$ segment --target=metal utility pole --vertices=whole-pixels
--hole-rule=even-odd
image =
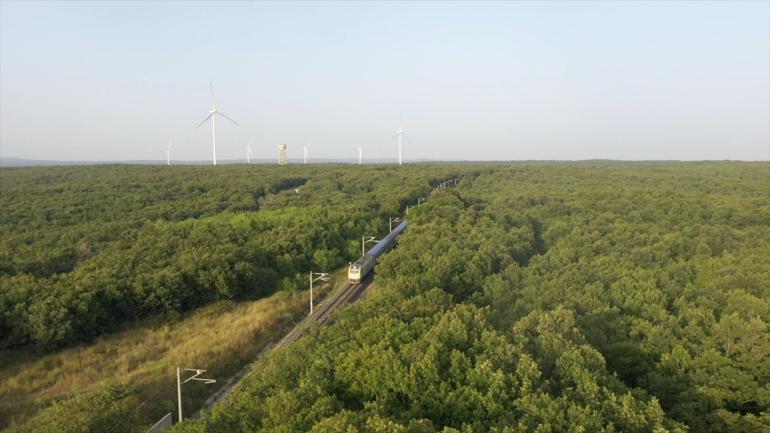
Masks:
[[[178,422],[182,422],[183,418],[182,401],[181,386],[182,384],[192,380],[204,382],[202,383],[207,384],[212,384],[217,382],[213,379],[198,378],[201,374],[206,372],[206,370],[198,369],[191,369],[185,368],[184,371],[193,371],[196,373],[194,375],[184,381],[181,381],[180,368],[181,367],[177,367],[177,383],[178,405],[178,415],[179,419]]]
[[[371,242],[376,242],[379,240],[374,237],[368,237],[362,236],[362,256],[365,255],[365,247],[366,243]]]
[[[395,222],[399,222],[402,220],[399,218],[389,218],[389,232],[392,232],[392,223]]]
[[[313,283],[316,281],[329,281],[328,273],[319,273],[310,271],[309,275],[310,287],[310,315],[312,315],[314,310],[313,293]],[[318,277],[314,278],[314,276],[315,275]]]

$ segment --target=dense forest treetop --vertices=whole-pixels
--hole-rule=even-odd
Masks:
[[[497,433],[583,431],[610,432],[764,432],[770,429],[770,223],[770,167],[766,164],[710,163],[598,164],[529,164],[481,167],[478,177],[461,182],[457,189],[436,192],[428,203],[410,213],[411,223],[398,248],[379,262],[373,297],[339,315],[336,325],[268,358],[232,400],[195,421],[174,427],[179,432],[430,432]]]
[[[328,165],[301,166],[231,165],[216,167],[186,166],[104,166],[1,169],[0,260],[0,345],[30,345],[42,349],[92,337],[119,324],[156,312],[183,311],[219,298],[259,297],[274,290],[301,286],[303,273],[314,265],[327,271],[356,256],[356,239],[364,233],[383,233],[386,215],[395,216],[442,180],[459,174],[457,167],[433,165],[401,169],[391,166]]]
[[[42,228],[40,236],[23,233],[24,221],[3,220],[3,247],[15,252],[3,257],[0,279],[0,327],[6,345],[48,349],[108,332],[110,320],[126,321],[157,312],[184,311],[217,299],[235,299],[299,287],[306,270],[333,267],[360,253],[360,235],[384,232],[388,220],[442,179],[460,175],[458,187],[434,192],[427,204],[410,210],[410,225],[397,248],[379,261],[373,296],[337,315],[333,327],[321,329],[258,364],[260,374],[251,376],[229,402],[174,430],[189,432],[388,432],[499,433],[581,431],[665,432],[764,432],[770,430],[770,197],[770,165],[763,163],[595,163],[544,163],[381,166],[315,166],[287,168],[285,177],[267,175],[279,167],[177,168],[182,173],[200,173],[188,183],[211,185],[237,171],[248,179],[264,169],[263,181],[234,181],[209,198],[220,210],[192,217],[143,219],[141,207],[132,222],[69,260],[60,272],[34,274],[37,264],[58,264],[45,245],[67,252],[69,241]],[[139,430],[123,421],[130,410],[118,394],[55,405],[13,431],[26,432],[42,426],[60,429],[58,418],[72,405],[88,405],[96,415],[84,422],[108,424],[127,432]],[[241,189],[265,188],[249,209],[239,208]],[[1,181],[18,189],[22,184],[0,169]],[[88,175],[63,171],[82,188]],[[34,197],[53,208],[57,198],[40,193]],[[83,230],[77,225],[53,226],[51,232]],[[160,172],[166,167],[135,167],[136,172]],[[36,246],[24,251],[24,235]],[[175,202],[161,200],[148,211]],[[94,231],[113,222],[93,223]],[[25,200],[18,198],[2,202],[15,205]]]
[[[375,215],[398,214],[409,201],[430,190],[430,186],[450,175],[446,167],[431,166],[397,172],[392,167],[374,166],[355,167],[340,165],[278,167],[261,165],[234,165],[218,168],[194,166],[138,166],[113,165],[106,166],[0,169],[0,183],[3,193],[0,197],[0,238],[3,244],[0,250],[0,273],[13,275],[23,271],[40,277],[71,271],[79,261],[96,253],[106,244],[121,239],[132,239],[136,230],[151,221],[176,221],[215,215],[225,212],[256,211],[262,207],[272,209],[289,206],[307,207],[315,205],[347,210],[369,210]]]

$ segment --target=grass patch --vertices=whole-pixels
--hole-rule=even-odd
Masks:
[[[128,405],[137,422],[138,430],[151,424],[164,414],[175,410],[176,390],[176,366],[208,369],[207,376],[218,380],[217,386],[190,383],[183,389],[185,412],[191,414],[232,375],[249,363],[269,343],[280,339],[308,310],[309,295],[307,290],[292,292],[280,292],[261,300],[241,302],[222,301],[206,306],[173,321],[160,324],[158,318],[146,320],[122,332],[103,336],[91,345],[69,348],[40,357],[25,351],[0,351],[0,428],[7,428],[11,431],[36,431],[35,423],[53,406],[86,394],[100,394],[107,387],[119,385],[127,388]],[[330,282],[313,288],[319,300],[346,278],[345,268],[334,273]],[[75,412],[71,417],[82,417],[88,414]]]

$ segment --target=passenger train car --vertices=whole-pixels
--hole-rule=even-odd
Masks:
[[[350,265],[348,273],[348,279],[352,282],[360,282],[372,271],[376,263],[377,258],[390,250],[395,246],[397,236],[404,231],[408,224],[408,220],[403,220],[398,226],[355,262]]]

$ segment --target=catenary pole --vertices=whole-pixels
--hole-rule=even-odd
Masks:
[[[183,422],[182,405],[181,382],[180,375],[180,369],[181,368],[177,367],[177,382],[178,404],[178,415],[179,421],[177,422]]]

